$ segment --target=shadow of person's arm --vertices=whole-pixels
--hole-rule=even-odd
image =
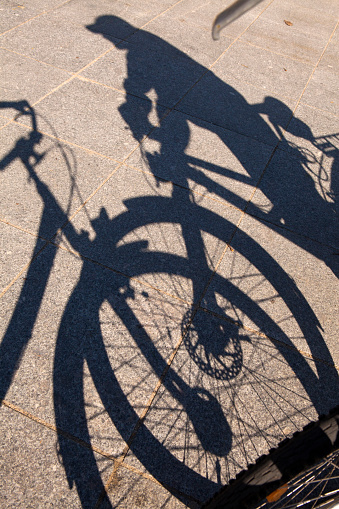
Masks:
[[[125,102],[118,108],[119,112],[129,127],[132,133],[134,138],[139,142],[143,139],[145,135],[149,133],[154,127],[148,120],[148,116],[152,109],[152,104],[150,100],[145,96],[145,101],[140,102],[136,108],[135,100],[133,96],[127,93]]]
[[[258,114],[265,114],[276,131],[281,136],[283,136],[283,132],[285,131],[295,136],[312,141],[314,138],[312,131],[306,123],[299,118],[295,116],[293,111],[283,102],[275,98],[267,96],[262,103],[255,104],[251,106],[251,110]]]

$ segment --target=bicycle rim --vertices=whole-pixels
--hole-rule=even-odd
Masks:
[[[294,434],[292,438],[284,440],[276,449],[272,449],[269,454],[258,459],[258,461],[239,474],[237,478],[223,488],[203,507],[207,509],[290,509],[294,508],[307,509],[319,508],[326,509],[339,507],[339,406],[325,416],[320,417],[318,421],[309,424],[301,431]]]
[[[313,467],[304,472],[291,481],[286,485],[281,487],[270,495],[262,502],[257,505],[255,509],[294,509],[298,508],[305,509],[309,509],[318,508],[327,509],[339,507],[339,450],[328,456],[323,460]]]

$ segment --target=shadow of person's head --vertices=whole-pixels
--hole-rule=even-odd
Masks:
[[[119,46],[121,49],[121,39],[124,39],[134,33],[138,29],[130,24],[128,22],[117,16],[111,15],[104,15],[96,18],[95,23],[85,26],[88,30],[96,34],[100,34],[114,44],[119,42]]]

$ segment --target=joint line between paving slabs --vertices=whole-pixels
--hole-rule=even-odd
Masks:
[[[54,425],[38,417],[10,402],[6,400],[2,400],[0,403],[5,407],[31,420],[37,424],[42,426],[60,435],[69,440],[74,442],[80,446],[90,450],[106,458],[111,461],[116,465],[121,465],[125,469],[156,484],[163,485],[151,475],[139,470],[135,467],[126,463],[122,465],[121,456],[117,458],[110,454],[73,435]],[[195,501],[197,500],[192,497],[188,497]],[[184,494],[178,491],[178,493],[184,495]]]
[[[28,234],[36,238],[40,238],[42,240],[46,242],[48,242],[48,239],[45,238],[27,229],[26,229],[19,225],[14,224],[9,221],[5,218],[0,216],[0,222],[16,229],[23,232]]]
[[[147,136],[146,135],[124,159],[102,183],[98,187],[82,204],[68,220],[61,226],[50,240],[57,238],[79,211],[85,208],[86,215],[88,215],[86,205],[88,202],[102,187],[140,146],[142,142]],[[50,91],[31,105],[34,107],[47,97],[55,92],[78,77],[83,70],[90,66],[104,56],[113,50],[114,46],[89,63],[77,72],[72,75],[66,80]],[[6,288],[0,296],[1,297],[12,285],[19,278],[22,273],[30,264],[32,261],[25,267],[19,273]],[[143,27],[180,3],[185,0],[181,0],[155,17],[147,22]],[[20,114],[15,117],[16,118],[10,120],[4,127],[13,122],[19,125],[24,125],[27,129],[27,126],[16,121]],[[148,135],[156,129],[162,119],[161,118]],[[65,142],[65,141],[56,136],[47,135],[53,137],[58,141]],[[86,147],[79,146],[79,148],[89,151]],[[104,157],[102,154],[90,151]],[[75,143],[71,145],[78,146]],[[67,0],[66,4],[71,0]],[[59,7],[64,4],[60,4]],[[51,11],[45,11],[46,13]],[[138,28],[136,32],[140,29]],[[43,13],[38,14],[42,15]],[[123,40],[129,39],[127,38]]]
[[[197,304],[195,305],[190,319],[183,334],[169,359],[166,367],[154,390],[144,411],[134,429],[123,453],[123,462],[131,444],[144,420],[157,393],[166,375],[183,340],[184,335],[191,324],[200,306],[200,304],[214,276],[221,261],[237,231],[244,216],[251,200],[265,173],[282,139],[283,134],[286,130],[286,127],[282,132],[278,141],[272,152],[270,157],[260,177],[256,186],[253,191],[251,196],[247,203],[226,247],[225,248]],[[247,27],[228,47],[209,68],[194,84],[165,116],[169,115],[189,92],[209,71],[222,56],[241,36],[249,27]],[[287,125],[289,124],[294,114],[303,94],[317,67],[336,29],[335,27],[330,38],[310,76],[298,101],[294,109],[290,120]],[[116,468],[112,473],[104,489],[108,490],[110,484],[114,478],[119,465]],[[297,350],[302,354],[306,357],[330,365],[329,363],[321,359],[317,359],[307,353]],[[106,494],[104,491],[96,504],[96,509],[100,506],[101,502]],[[272,339],[265,335],[262,336],[268,339]],[[289,349],[298,350],[291,346]],[[265,9],[272,3],[270,2]],[[331,365],[332,366],[338,369],[335,365]],[[280,343],[279,340],[273,340]],[[283,343],[284,346],[288,346]]]
[[[188,305],[192,305],[192,302],[186,300],[176,295],[161,289],[144,281],[137,278],[138,277],[130,276],[123,272],[96,260],[82,254],[72,249],[58,244],[51,240],[47,242],[51,245],[78,257],[84,260],[86,260],[126,278],[150,289],[154,290],[159,293],[165,295],[183,303]]]
[[[89,197],[86,198],[78,208],[65,222],[48,241],[48,243],[53,243],[53,240],[57,240],[57,239],[66,227],[83,208],[87,216],[89,217],[87,210],[86,205],[89,201],[111,178],[125,163],[130,156],[139,148],[141,141],[135,148],[131,150],[129,154],[125,157],[123,161],[119,163],[103,182],[91,193]],[[33,261],[37,255],[14,277],[14,278],[4,290],[0,295],[0,299],[4,295],[26,269]],[[151,132],[158,127],[155,125]],[[16,123],[14,119],[9,122]],[[59,141],[59,138],[55,137],[55,139]],[[47,244],[43,247],[45,248]],[[81,195],[80,197],[82,202]]]
[[[285,53],[270,49],[267,47],[259,45],[249,41],[243,40],[244,41],[240,41],[245,45],[246,45],[257,48],[275,55],[282,56],[287,59],[293,61],[305,64],[306,65],[311,68],[314,64],[311,63],[306,60],[289,55]]]
[[[124,461],[132,443],[144,421],[149,410],[169,370],[177,352],[182,344],[183,339],[195,316],[199,308],[198,304],[196,304],[193,309],[192,314],[188,322],[182,335],[167,361],[166,366],[157,383],[143,411],[130,436],[126,443],[123,453],[119,459],[119,463],[115,463],[114,468],[96,504],[95,509],[99,509],[102,502],[106,496],[111,484],[115,482],[117,471]]]
[[[16,412],[42,426],[72,441],[85,448],[93,451],[110,460],[114,462],[114,463],[119,462],[119,458],[116,458],[110,454],[106,452],[75,436],[52,424],[38,417],[10,402],[6,400],[0,400],[0,407],[2,403],[6,407]]]
[[[42,130],[38,129],[35,131],[45,136],[46,136],[63,144],[83,150],[88,153],[110,160],[118,164],[122,162],[110,156],[101,153],[94,150],[59,137],[56,132],[52,125],[51,125],[47,119],[40,114],[38,114],[38,118],[39,117],[43,118],[46,122],[50,124],[51,128],[55,131],[55,135],[45,132]],[[35,130],[30,126],[22,123],[17,119],[24,114],[18,113],[14,118],[10,119],[6,126],[11,123],[18,126],[26,128],[32,131]]]
[[[67,1],[63,2],[52,8],[41,12],[25,21],[21,23],[20,23],[14,27],[11,28],[0,34],[0,37],[10,32],[11,31],[16,29],[33,20],[45,14],[47,14],[57,9],[70,2],[72,1],[70,0],[65,0]]]
[[[167,361],[167,364],[156,385],[146,405],[127,442],[121,457],[121,463],[123,463],[129,450],[131,445],[144,421],[151,406],[167,374],[188,330],[192,323],[196,314],[200,308],[200,304],[207,290],[211,280],[214,274],[217,269],[225,251],[229,248],[229,244],[227,244],[222,255],[219,260],[213,273],[208,282],[197,303],[194,305],[191,316],[178,342]],[[108,481],[107,482],[103,491],[99,498],[95,509],[99,509],[101,503],[108,492],[110,484],[114,482],[118,470],[120,465],[116,464],[112,473]],[[238,227],[236,226],[230,239],[232,239]]]
[[[57,237],[67,225],[86,204],[101,188],[113,175],[128,159],[141,145],[144,140],[160,125],[162,120],[168,116],[176,107],[188,93],[209,71],[213,66],[228,50],[255,21],[274,0],[272,0],[250,25],[228,46],[216,60],[200,77],[192,86],[169,111],[162,116],[162,117],[154,127],[139,143],[125,158],[101,184],[85,201],[69,219],[58,230],[51,240]],[[111,48],[96,58],[66,80],[32,104],[33,107],[40,103],[44,99],[59,89],[79,76],[82,71],[114,49],[115,48]],[[141,27],[142,28],[146,26],[152,21],[182,2],[184,0],[180,0],[177,3],[156,16]],[[23,269],[13,280],[0,296],[1,297],[8,289],[20,276],[24,269]],[[222,255],[217,265],[218,266],[223,256]],[[9,123],[16,120],[16,117],[14,120],[10,119]],[[55,135],[55,139],[59,140],[59,138]],[[15,122],[21,126],[19,122]],[[207,286],[203,294],[204,296]],[[199,301],[201,303],[202,296]]]
[[[300,103],[298,103],[306,106],[311,109],[324,113],[330,116],[335,118],[339,118],[339,114],[336,114],[331,111],[309,104],[308,103],[303,101],[301,97]],[[339,79],[339,74],[338,76],[338,81]]]
[[[160,123],[173,111],[175,111],[177,107],[181,102],[190,92],[204,77],[206,75],[211,71],[213,67],[223,56],[242,36],[255,22],[262,14],[273,2],[275,0],[271,0],[267,5],[249,25],[235,38],[219,56],[200,76],[189,88],[176,103],[173,107],[169,108],[169,111],[165,113],[159,122]],[[144,137],[143,141],[148,137],[150,133]],[[143,26],[145,27],[148,23]]]
[[[6,119],[6,117],[1,116],[1,118],[5,118],[3,119],[8,120],[7,123],[6,123],[2,126],[0,127],[0,131],[6,127],[10,124],[11,124],[12,120],[13,119]]]
[[[65,68],[54,65],[42,60],[40,60],[31,56],[14,50],[10,48],[4,46],[0,46],[0,49],[19,56],[29,60],[35,61],[36,62],[58,70],[64,71],[66,73],[71,75],[75,74],[75,73],[66,69]]]
[[[260,218],[260,222],[269,224],[278,229],[284,230],[294,235],[295,236],[301,237],[305,239],[311,240],[313,242],[326,247],[334,250],[336,249],[335,245],[333,245],[329,244],[305,234],[298,232],[297,232],[290,228],[285,225],[276,223],[272,220],[267,219],[266,217],[262,217],[264,218]],[[246,212],[246,215],[255,218],[253,219],[258,219],[258,218],[255,214],[255,213],[250,212]]]

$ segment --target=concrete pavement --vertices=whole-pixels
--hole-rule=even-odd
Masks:
[[[216,43],[211,38],[212,19],[227,5],[220,0],[97,1],[81,0],[54,1],[28,0],[21,4],[9,0],[1,5],[0,198],[0,297],[1,491],[0,508],[197,508],[222,485],[280,441],[339,403],[338,289],[339,257],[338,197],[339,153],[338,87],[338,6],[335,0],[310,5],[304,0],[265,0],[224,30]]]

